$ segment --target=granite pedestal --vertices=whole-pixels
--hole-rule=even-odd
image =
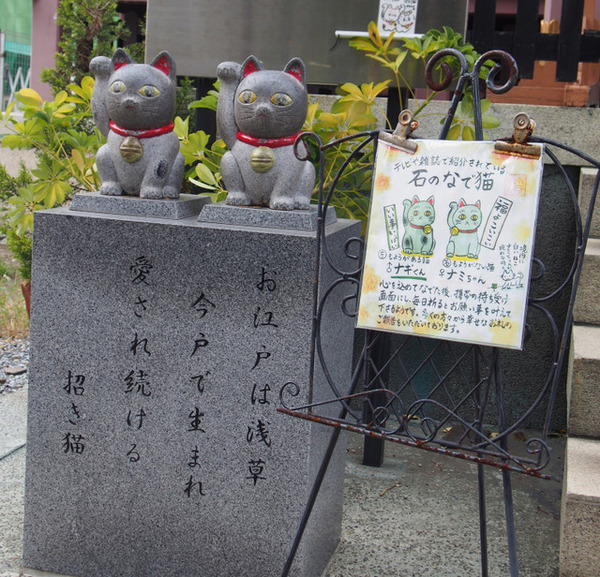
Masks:
[[[318,370],[312,387],[309,382],[312,303],[315,269],[315,232],[199,222],[196,215],[177,219],[138,215],[127,216],[60,209],[35,213],[25,520],[23,561],[26,568],[76,577],[274,577],[280,575],[331,429],[276,413],[281,387],[290,380],[300,385],[299,404],[332,396]],[[291,574],[298,577],[320,576],[339,539],[343,477],[343,449],[340,445],[326,479]],[[336,351],[329,368],[337,379],[349,375],[353,324],[337,307],[325,312],[324,336]],[[339,220],[327,226],[328,247],[334,258],[343,259],[343,243],[360,232],[357,223]]]

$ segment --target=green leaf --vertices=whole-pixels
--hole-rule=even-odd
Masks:
[[[473,127],[467,125],[463,127],[462,135],[462,139],[468,141],[473,141],[476,139],[475,136],[475,132],[473,128]]]
[[[183,121],[178,115],[174,120],[174,131],[180,140],[187,138],[189,133],[189,116]]]
[[[482,115],[482,127],[485,129],[490,129],[499,127],[501,123],[499,119],[494,116],[490,115]]]
[[[349,40],[349,46],[353,48],[362,51],[371,52],[375,52],[378,50],[369,39],[360,37],[356,37]]]
[[[23,88],[15,94],[15,99],[17,100],[26,106],[32,106],[38,108],[42,104],[43,100],[39,94],[34,90],[30,88]]]
[[[79,171],[80,173],[84,174],[85,170],[85,163],[84,158],[80,151],[76,149],[71,150],[71,155],[73,162]]]
[[[209,94],[201,99],[196,101],[191,102],[188,106],[189,109],[195,109],[200,108],[207,109],[217,111],[218,99],[215,95]]]
[[[380,56],[375,54],[366,54],[367,57],[382,63],[383,64],[387,66],[391,65],[390,64],[387,60]]]
[[[359,101],[363,99],[363,94],[360,88],[356,84],[350,83],[346,83],[341,85],[340,89],[355,97]]]
[[[24,141],[23,137],[19,135],[13,134],[15,135],[6,135],[2,137],[2,146],[7,147],[12,149],[23,148],[23,145],[27,146],[27,141]]]
[[[448,132],[447,139],[450,140],[457,140],[461,137],[462,128],[460,124],[456,123],[451,126]]]
[[[215,177],[213,173],[203,164],[199,163],[195,169],[196,175],[200,178],[201,182],[211,185],[216,188],[217,182]]]
[[[188,179],[190,183],[191,183],[200,188],[213,191],[217,190],[217,186],[207,184],[191,177],[188,178]]]

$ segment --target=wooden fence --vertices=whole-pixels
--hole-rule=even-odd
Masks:
[[[535,61],[553,61],[557,62],[556,73],[556,81],[573,82],[577,80],[579,62],[600,62],[600,31],[586,30],[582,31],[584,0],[563,0],[560,23],[560,30],[558,34],[544,34],[540,32],[537,0],[518,0],[515,30],[510,32],[495,31],[496,0],[475,0],[475,8],[473,18],[473,24],[469,40],[480,53],[493,49],[505,50],[515,58],[518,64],[521,78],[532,78]]]

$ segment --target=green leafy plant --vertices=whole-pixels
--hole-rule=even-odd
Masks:
[[[7,232],[6,243],[8,248],[19,264],[18,270],[21,277],[24,281],[30,281],[31,277],[32,235],[30,234],[20,234],[14,229],[9,229]]]
[[[95,154],[105,140],[91,121],[91,98],[94,82],[91,77],[84,77],[80,84],[69,85],[69,93],[61,90],[51,102],[44,101],[37,92],[29,88],[23,89],[15,95],[23,118],[14,114],[15,103],[9,105],[3,119],[10,132],[2,138],[2,146],[14,149],[35,149],[37,164],[31,171],[22,166],[18,177],[11,179],[6,177],[6,171],[0,170],[0,180],[8,184],[2,195],[9,207],[2,216],[2,229],[7,236],[7,245],[21,265],[21,273],[24,279],[29,278],[31,259],[31,240],[34,211],[59,206],[69,199],[73,193],[82,190],[92,191],[98,188],[100,181],[95,166]]]
[[[201,189],[203,193],[208,194],[214,203],[225,199],[227,193],[222,180],[220,170],[220,161],[226,150],[225,143],[220,139],[210,143],[212,137],[201,130],[190,133],[189,126],[189,117],[184,120],[176,116],[174,130],[180,141],[180,150],[184,157],[185,163],[188,168],[185,175],[188,182]]]
[[[462,35],[447,27],[440,30],[432,29],[420,37],[405,39],[397,39],[392,32],[386,40],[381,37],[374,22],[370,22],[368,26],[368,38],[354,38],[349,41],[349,45],[357,50],[364,52],[366,56],[378,62],[386,69],[392,72],[397,89],[406,88],[410,96],[418,104],[413,113],[416,119],[431,101],[440,93],[427,87],[425,99],[419,99],[403,74],[403,68],[408,57],[419,61],[424,69],[432,56],[439,51],[445,49],[455,49],[463,55],[471,69],[480,56],[471,43],[464,42]],[[468,121],[470,109],[470,124],[473,125],[472,100],[471,92],[467,90],[466,95],[471,98],[471,108],[464,107],[461,123],[463,127]],[[444,60],[454,74],[460,73],[460,64],[455,58],[448,57]],[[494,62],[485,62],[480,71],[480,77],[485,80]],[[459,131],[455,129],[452,134],[460,136],[464,131]],[[489,101],[482,100],[482,106],[487,102],[486,110],[489,105]],[[437,81],[441,79],[442,72],[439,70]],[[488,124],[492,123],[490,117]]]
[[[51,102],[44,101],[37,92],[29,88],[23,89],[16,94],[16,99],[21,105],[22,121],[13,114],[14,107],[10,104],[4,117],[11,133],[2,138],[2,145],[14,149],[35,149],[37,156],[37,166],[31,170],[31,181],[8,200],[12,207],[8,212],[9,223],[21,234],[31,229],[34,210],[41,208],[52,208],[61,204],[76,190],[96,190],[100,183],[95,166],[95,155],[104,138],[91,122],[91,98],[94,82],[91,77],[84,77],[79,85],[69,85],[70,94],[61,90]]]
[[[73,83],[79,84],[84,76],[88,74],[90,60],[97,55],[111,54],[117,47],[119,43],[126,39],[130,33],[117,11],[117,0],[60,0],[57,11],[57,23],[61,28],[61,37],[58,44],[59,50],[55,55],[55,68],[42,70],[42,80],[50,84],[54,94],[67,90],[69,85]],[[133,57],[143,58],[143,45],[136,50],[131,45],[128,49]]]

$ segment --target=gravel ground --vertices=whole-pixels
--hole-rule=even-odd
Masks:
[[[0,500],[3,501],[0,528],[0,577],[19,577],[21,560],[24,493],[23,473],[24,469],[25,449],[11,451],[6,455],[2,455],[2,496]],[[4,396],[17,391],[27,388],[29,359],[29,339],[24,339],[0,337],[0,396]],[[7,418],[15,412],[9,410],[7,414],[1,416]],[[11,399],[18,399],[18,395],[14,395]],[[3,404],[3,410],[8,409]]]
[[[29,340],[26,338],[21,339],[0,337],[0,395],[9,393],[27,387],[28,377],[27,373],[29,365]]]

